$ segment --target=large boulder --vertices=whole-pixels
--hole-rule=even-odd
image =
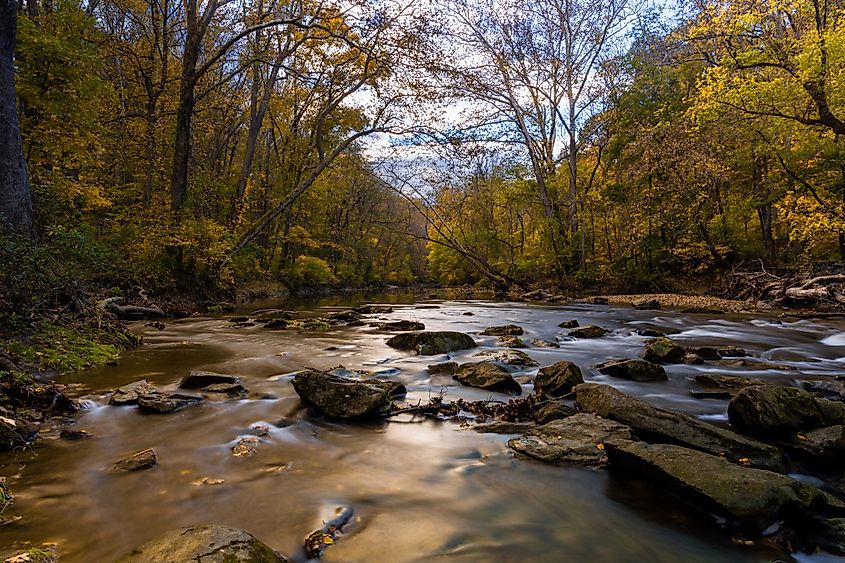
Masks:
[[[645,360],[627,359],[620,359],[603,362],[593,367],[601,373],[613,377],[642,382],[667,381],[668,377],[663,367],[659,365]]]
[[[583,382],[583,377],[580,368],[572,362],[566,361],[562,361],[552,365],[541,368],[538,373],[534,381],[535,390],[551,397],[560,397],[569,394],[575,386]]]
[[[732,425],[744,431],[755,435],[777,437],[791,433],[825,426],[825,417],[814,395],[808,391],[791,387],[779,387],[768,385],[755,385],[743,389],[729,402],[728,415]]]
[[[583,326],[585,327],[574,328],[568,332],[568,336],[581,339],[596,338],[603,336],[608,332],[606,329],[593,325]]]
[[[494,363],[487,362],[465,364],[461,365],[453,377],[462,384],[468,386],[493,391],[506,393],[521,394],[522,389],[519,383],[515,381],[509,372],[504,368]]]
[[[120,406],[137,404],[140,396],[150,393],[155,389],[147,380],[143,379],[138,381],[122,386],[113,392],[109,399],[108,404]]]
[[[467,334],[449,331],[433,331],[431,332],[413,332],[396,335],[387,341],[387,345],[396,349],[416,351],[420,355],[436,355],[476,347],[474,340]]]
[[[635,439],[631,430],[627,426],[586,413],[580,413],[572,416],[530,428],[522,437],[511,439],[508,443],[509,447],[519,454],[548,463],[557,464],[571,463],[589,465],[603,465],[605,461],[605,443],[611,442],[619,444],[626,444]]]
[[[648,361],[655,363],[682,363],[687,352],[684,348],[669,338],[663,337],[659,337],[649,341],[643,354],[643,358]]]
[[[346,420],[382,416],[390,413],[392,404],[389,390],[386,386],[338,376],[314,370],[306,370],[296,374],[292,381],[292,385],[301,399],[307,406],[328,417]]]
[[[586,411],[630,426],[640,438],[649,442],[677,444],[715,455],[723,456],[734,462],[742,461],[758,468],[781,472],[785,471],[783,455],[779,449],[753,440],[683,413],[658,408],[609,386],[585,383],[575,387],[577,403]]]
[[[495,326],[487,328],[480,333],[481,335],[490,336],[518,336],[523,334],[523,329],[516,325],[505,325],[501,326]]]
[[[117,562],[121,563],[279,563],[288,561],[247,532],[227,527],[212,525],[203,525],[174,530],[163,534],[134,549]]]
[[[817,489],[784,475],[769,471],[745,467],[730,462],[721,457],[670,444],[649,444],[642,442],[623,444],[608,442],[605,447],[613,471],[636,475],[710,513],[727,518],[748,532],[759,534],[783,519],[801,519],[802,513],[823,510],[845,515],[845,506]]]

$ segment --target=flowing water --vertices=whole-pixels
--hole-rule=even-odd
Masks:
[[[161,532],[193,524],[214,523],[244,529],[294,560],[303,561],[302,541],[340,506],[351,506],[356,514],[341,540],[326,551],[324,561],[758,561],[789,560],[790,556],[766,545],[740,546],[716,529],[711,520],[641,484],[609,473],[574,467],[556,467],[515,459],[507,447],[508,436],[480,434],[452,422],[414,421],[344,425],[308,416],[300,407],[289,374],[304,367],[364,369],[405,382],[411,403],[445,391],[447,398],[486,399],[490,393],[457,386],[449,377],[429,377],[425,365],[446,360],[448,356],[418,357],[386,347],[387,335],[365,326],[310,333],[233,326],[223,318],[196,318],[171,322],[162,332],[137,326],[147,345],[125,354],[119,365],[72,374],[62,381],[84,383],[88,408],[77,415],[77,427],[93,434],[88,440],[66,441],[45,435],[30,452],[0,457],[0,474],[8,476],[18,500],[10,511],[23,517],[17,524],[0,528],[0,545],[24,541],[58,543],[62,562],[110,561]],[[525,351],[544,366],[566,358],[582,366],[586,380],[611,384],[661,406],[677,409],[718,422],[726,420],[726,401],[692,399],[689,378],[701,371],[748,375],[790,381],[839,375],[845,362],[845,323],[834,321],[789,321],[580,305],[544,306],[497,302],[451,301],[396,305],[394,313],[375,317],[424,321],[427,329],[471,332],[481,347],[496,347],[496,338],[477,335],[484,327],[509,323],[522,325],[528,338],[560,340],[560,349],[530,348]],[[638,357],[646,339],[633,332],[636,328],[658,328],[687,345],[740,345],[759,358],[798,368],[794,371],[679,365],[668,366],[668,383],[634,383],[608,378],[590,369],[595,363],[613,357]],[[134,407],[105,407],[110,389],[142,378],[170,390],[193,368],[242,376],[250,392],[247,399],[208,400],[170,415],[144,415]],[[111,470],[113,462],[150,446],[158,453],[159,465],[150,470],[119,474]],[[568,341],[556,324],[568,318],[614,330],[601,339]],[[234,457],[231,450],[239,437],[251,434],[258,424],[271,428],[252,457]],[[286,303],[282,306],[324,314],[351,303],[349,297],[310,303]],[[478,349],[450,354],[455,361],[475,361]]]

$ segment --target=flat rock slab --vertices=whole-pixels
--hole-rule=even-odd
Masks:
[[[292,381],[295,390],[305,404],[325,416],[338,419],[356,419],[388,415],[392,407],[391,397],[386,386],[366,382],[338,376],[314,370],[307,370],[296,374]]]
[[[523,334],[523,330],[522,327],[515,325],[505,325],[501,326],[488,327],[479,334],[486,336],[518,336]]]
[[[605,442],[625,444],[635,439],[632,430],[627,426],[586,413],[580,413],[569,417],[531,428],[521,437],[509,440],[508,445],[519,454],[551,464],[566,464],[570,463],[597,466],[606,464]]]
[[[279,563],[288,561],[247,532],[222,526],[206,525],[180,529],[165,533],[136,548],[120,559],[118,563],[257,563]]]
[[[151,392],[155,389],[147,380],[143,379],[120,387],[111,394],[108,403],[111,405],[115,405],[119,406],[137,404],[139,398],[143,395]]]
[[[505,393],[521,394],[522,390],[520,385],[505,368],[490,362],[462,364],[453,376],[457,381],[466,386]]]
[[[170,414],[188,406],[198,403],[203,399],[199,396],[179,393],[170,393],[152,392],[139,397],[138,402],[138,407],[143,411],[160,414]]]
[[[609,332],[604,328],[593,325],[583,326],[585,327],[574,328],[568,332],[568,336],[581,339],[596,338],[603,336]]]
[[[403,320],[388,322],[376,323],[377,329],[384,331],[395,331],[399,332],[410,331],[421,331],[425,329],[424,323],[420,322]]]
[[[476,424],[471,428],[478,433],[511,434],[522,434],[534,426],[534,424],[529,422],[517,422],[495,421]]]
[[[240,385],[241,381],[239,377],[230,375],[207,371],[194,370],[180,381],[179,388],[192,390],[201,389],[214,385]]]
[[[655,407],[646,402],[626,394],[610,386],[586,383],[575,387],[577,402],[584,410],[629,426],[636,432],[639,438],[651,442],[676,444],[726,458],[734,462],[743,461],[754,467],[785,473],[783,454],[778,448],[753,440],[685,414]]]
[[[802,511],[825,508],[841,513],[845,507],[818,489],[781,474],[737,465],[719,457],[675,445],[635,442],[621,445],[608,443],[606,449],[612,470],[638,476],[708,512],[728,518],[749,532],[760,534],[772,525],[786,518],[794,518]]]
[[[652,382],[667,381],[668,377],[664,369],[661,365],[644,360],[628,359],[620,359],[603,362],[594,366],[600,373],[613,377],[640,382]]]
[[[463,333],[450,331],[433,331],[429,332],[413,332],[396,335],[387,341],[387,345],[395,349],[416,351],[420,355],[437,355],[459,350],[470,349],[476,347],[475,341],[468,335]]]

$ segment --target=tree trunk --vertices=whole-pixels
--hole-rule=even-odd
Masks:
[[[14,77],[14,54],[16,39],[17,2],[13,0],[0,0],[0,223],[4,229],[18,233],[30,239],[34,238],[31,197],[27,171],[20,132]]]
[[[177,112],[171,186],[171,210],[175,215],[180,211],[187,192],[188,172],[191,147],[191,132],[192,118],[196,104],[195,93],[197,65],[199,60],[201,39],[197,29],[196,14],[189,11],[187,35],[183,54],[179,101]]]
[[[769,193],[765,185],[765,175],[767,170],[768,160],[766,156],[761,156],[754,159],[753,182],[754,193],[757,204],[756,208],[761,228],[761,234],[767,256],[770,261],[774,261],[776,256],[776,251],[772,225],[773,221],[773,210],[771,202],[769,200]]]

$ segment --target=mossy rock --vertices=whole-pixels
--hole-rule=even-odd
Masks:
[[[287,560],[250,534],[244,531],[222,526],[206,525],[185,528],[165,533],[134,549],[127,555],[119,559],[118,563],[239,563],[281,563]]]
[[[396,335],[387,341],[387,345],[395,349],[416,351],[420,355],[436,355],[476,347],[475,341],[467,334],[449,331],[433,331],[431,332],[413,332]]]

